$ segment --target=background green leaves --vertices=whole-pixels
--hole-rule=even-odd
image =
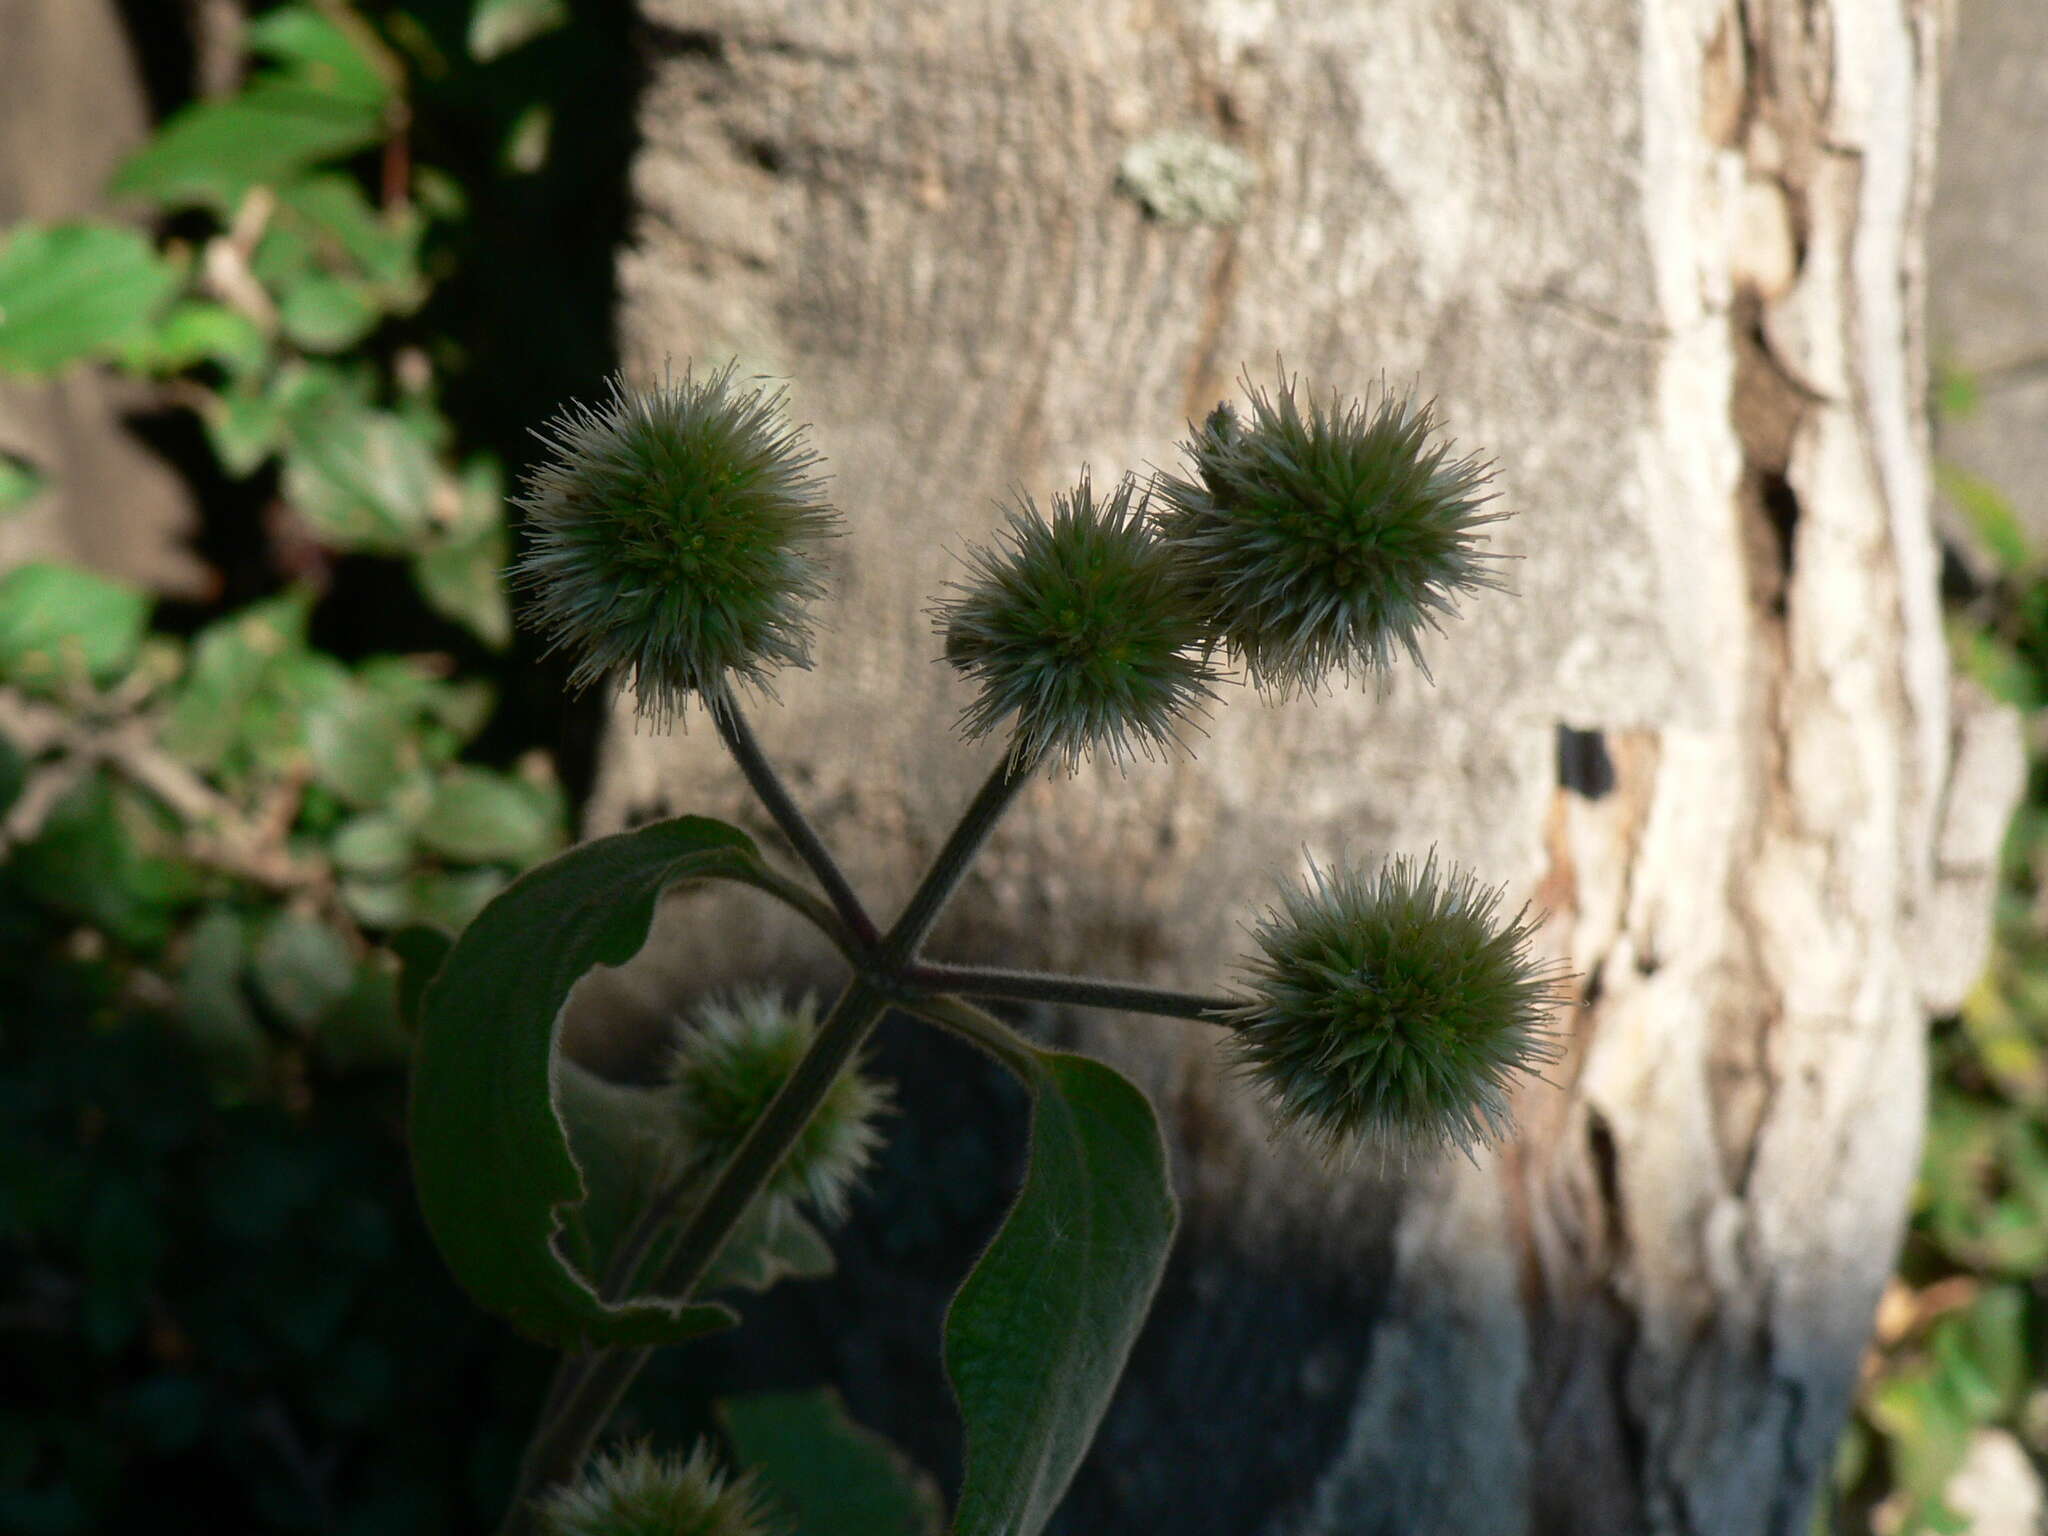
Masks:
[[[120,347],[140,335],[178,286],[179,274],[140,233],[125,229],[76,223],[17,229],[0,249],[0,369],[36,374],[54,371],[76,357]]]

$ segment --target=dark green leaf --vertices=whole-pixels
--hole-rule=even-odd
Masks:
[[[1937,483],[1944,494],[1960,509],[2002,572],[2015,573],[2025,570],[2032,561],[2032,550],[2010,499],[1992,483],[1953,464],[1944,463],[1937,466]]]
[[[734,1289],[764,1292],[784,1280],[820,1279],[832,1273],[836,1263],[828,1240],[789,1200],[772,1198],[757,1201],[727,1240],[701,1286],[706,1295]]]
[[[118,581],[67,565],[37,562],[18,566],[0,577],[0,680],[42,689],[88,678],[104,685],[126,672],[141,644],[151,604],[147,594]]]
[[[43,374],[80,358],[121,347],[138,337],[178,284],[178,274],[138,231],[76,222],[48,227],[21,226],[0,250],[0,369]]]
[[[675,1168],[681,1154],[673,1098],[658,1089],[612,1082],[559,1055],[554,1077],[555,1101],[586,1192],[584,1200],[565,1212],[560,1249],[586,1275],[605,1276],[620,1243],[647,1202],[657,1194]]]
[[[32,462],[11,453],[0,451],[0,518],[24,510],[47,486],[47,478]]]
[[[445,774],[436,784],[429,807],[414,829],[425,846],[446,857],[464,862],[503,862],[525,865],[545,855],[557,843],[558,825],[555,805],[545,791],[510,776],[459,767]]]
[[[171,374],[205,361],[217,361],[232,374],[244,374],[260,366],[268,350],[262,329],[241,313],[211,301],[189,300],[175,304],[160,323],[140,333],[121,350],[120,362],[130,370]]]
[[[356,961],[347,941],[322,922],[289,912],[279,912],[266,923],[255,947],[253,976],[266,1001],[286,1020],[299,1027],[309,1027],[347,994],[355,979]]]
[[[494,649],[501,649],[511,641],[512,621],[503,576],[509,557],[509,539],[503,528],[494,528],[467,543],[439,545],[414,558],[414,579],[434,610],[458,622]]]
[[[398,964],[388,955],[373,953],[355,965],[349,987],[318,1019],[315,1041],[320,1059],[332,1070],[343,1072],[395,1065],[408,1059],[411,1041],[401,1022],[401,982]]]
[[[384,803],[399,786],[410,768],[410,720],[405,712],[361,688],[354,687],[314,704],[305,714],[305,745],[311,757],[316,780],[346,803],[359,808],[373,808]]]
[[[944,1353],[966,1426],[966,1464],[955,1528],[958,1536],[1034,1536],[1050,1519],[1106,1409],[1160,1278],[1177,1218],[1157,1121],[1145,1096],[1106,1065],[1078,1055],[1036,1051],[1026,1081],[1034,1095],[1031,1157],[1023,1189],[993,1244],[964,1283],[947,1318]]]
[[[320,353],[341,352],[357,344],[374,329],[383,316],[372,292],[363,283],[322,273],[309,273],[285,288],[279,299],[279,319],[286,337],[306,351]]]
[[[201,414],[212,449],[230,475],[239,478],[248,476],[275,452],[280,442],[285,418],[279,401],[262,391],[238,391],[209,399]]]
[[[289,66],[294,74],[331,94],[375,106],[382,104],[390,92],[384,78],[342,27],[310,5],[285,6],[249,22],[245,39],[251,52]]]
[[[37,900],[138,949],[151,949],[164,943],[178,908],[197,895],[196,875],[188,866],[164,855],[173,838],[154,808],[103,770],[89,775],[60,800],[33,841],[15,850],[9,868],[21,887]]]
[[[413,837],[402,819],[387,812],[373,812],[353,817],[336,829],[328,848],[337,868],[352,876],[372,881],[398,879],[412,866]]]
[[[19,750],[7,736],[0,734],[0,817],[4,817],[14,804],[26,782],[28,765]]]
[[[398,957],[401,965],[399,996],[401,1025],[409,1032],[417,1030],[421,1002],[425,991],[452,948],[452,941],[440,930],[423,925],[413,925],[394,933],[387,942],[392,953]]]
[[[325,539],[341,549],[403,553],[434,536],[433,504],[439,477],[431,449],[395,414],[362,408],[330,396],[317,409],[291,411],[284,480],[287,497]]]
[[[584,1197],[584,1185],[553,1105],[552,1074],[557,1018],[571,988],[593,966],[622,964],[643,946],[660,893],[679,879],[715,877],[752,879],[760,857],[744,833],[715,821],[687,817],[582,845],[524,875],[488,905],[457,941],[425,996],[412,1084],[411,1139],[416,1185],[428,1225],[452,1270],[477,1301],[534,1337],[563,1347],[679,1340],[726,1325],[732,1317],[723,1307],[639,1300],[615,1306],[600,1301],[590,1281],[565,1266],[554,1248],[563,1209]]]
[[[145,197],[168,206],[203,205],[227,216],[253,186],[279,183],[312,166],[349,155],[378,142],[386,130],[379,102],[326,89],[301,78],[268,77],[254,82],[237,95],[195,103],[176,113],[154,139],[119,168],[109,186],[114,195]]]
[[[278,658],[305,650],[313,594],[301,588],[255,604],[202,630],[192,645],[186,673],[174,693],[161,739],[168,750],[196,768],[211,770],[221,766],[245,734],[245,714]]]
[[[761,1394],[720,1402],[718,1415],[738,1464],[757,1475],[763,1487],[805,1536],[936,1536],[941,1521],[941,1506],[933,1482],[885,1439],[851,1419],[835,1391],[822,1390]]]
[[[486,63],[564,24],[570,19],[566,0],[476,0],[469,27],[468,45],[472,58]]]
[[[188,956],[178,978],[178,1017],[204,1057],[215,1080],[241,1090],[252,1088],[259,1079],[266,1053],[263,1031],[241,985],[249,954],[243,921],[227,909],[215,909],[205,914],[190,932]]]

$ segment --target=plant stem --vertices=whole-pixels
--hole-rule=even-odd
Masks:
[[[888,935],[868,949],[869,962],[848,983],[802,1059],[689,1215],[653,1289],[680,1302],[689,1301],[736,1224],[772,1176],[842,1071],[849,1065],[903,985],[917,950],[1002,814],[1026,780],[1030,768],[1007,753],[971,802]],[[549,1397],[553,1407],[530,1440],[500,1536],[531,1536],[533,1500],[543,1489],[577,1477],[600,1432],[653,1351],[646,1348],[610,1348],[587,1353],[559,1368]],[[727,700],[714,710],[722,735],[754,787],[801,853],[827,886],[851,927],[856,919],[874,929],[826,850],[783,790],[735,708]],[[674,1203],[685,1191],[677,1184],[658,1199]]]
[[[692,1211],[653,1290],[682,1302],[689,1300],[736,1224],[773,1174],[833,1084],[886,1010],[889,995],[865,976],[856,976],[846,987],[801,1060]],[[578,1475],[599,1433],[652,1353],[647,1347],[593,1351],[557,1373],[555,1393],[560,1400],[529,1444],[501,1536],[522,1536],[531,1529],[530,1502],[541,1491]],[[664,1199],[673,1200],[680,1189],[674,1185]]]
[[[1003,813],[1024,785],[1036,764],[1018,762],[1013,752],[1006,752],[979,790],[877,952],[880,970],[893,978],[916,960],[917,951]]]
[[[936,963],[918,963],[905,968],[901,980],[918,990],[1006,1000],[1055,1003],[1143,1013],[1222,1025],[1229,1024],[1221,1015],[1238,1006],[1235,999],[1174,991],[1089,977]]]
[[[737,700],[729,694],[711,703],[711,714],[721,738],[753,790],[798,855],[816,877],[854,940],[864,948],[873,948],[879,937],[879,930],[826,845],[787,790],[741,712]]]

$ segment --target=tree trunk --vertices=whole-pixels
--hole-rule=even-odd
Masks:
[[[189,493],[176,473],[123,426],[123,413],[152,405],[150,391],[100,370],[73,368],[45,384],[0,378],[0,452],[18,457],[47,478],[47,490],[16,516],[0,519],[0,569],[37,557],[74,560],[181,597],[204,595],[207,573],[183,543],[197,522]],[[102,188],[122,158],[139,146],[149,130],[149,106],[138,66],[114,0],[0,0],[0,241],[16,222],[73,220],[102,212]]]
[[[1489,594],[1428,648],[1435,686],[1404,666],[1389,687],[1272,708],[1244,695],[1216,713],[1194,761],[1034,783],[970,884],[934,952],[1209,987],[1245,944],[1240,927],[1304,850],[1439,851],[1547,909],[1546,944],[1583,976],[1566,1060],[1520,1099],[1521,1139],[1498,1154],[1378,1176],[1320,1169],[1219,1073],[1209,1032],[1150,1020],[1065,1016],[1055,1033],[1130,1069],[1160,1105],[1188,1216],[1168,1287],[1062,1525],[1081,1533],[1805,1532],[1900,1234],[1919,1143],[1926,1013],[1953,1004],[1981,961],[1993,851],[2020,772],[2014,722],[1948,679],[1929,520],[1920,259],[1943,19],[1936,0],[1564,0],[938,3],[648,0],[638,242],[623,255],[626,353],[643,377],[687,356],[790,377],[850,521],[815,673],[789,677],[758,728],[877,906],[900,900],[990,756],[952,737],[965,692],[936,656],[926,607],[1013,484],[1043,499],[1077,474],[1169,465],[1183,423],[1283,362],[1319,389],[1417,381],[1464,443],[1497,455],[1514,597]],[[709,729],[655,736],[619,716],[589,818],[592,832],[685,808],[755,820]],[[678,924],[641,969],[647,997],[825,963],[815,942],[754,905],[711,930]],[[1234,150],[1252,172],[1240,206],[1181,138],[1182,181],[1123,159],[1170,129]]]

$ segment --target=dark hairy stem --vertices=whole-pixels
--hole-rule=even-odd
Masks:
[[[802,861],[815,876],[855,942],[865,948],[873,948],[880,933],[837,862],[769,762],[734,698],[729,695],[712,703],[709,709],[721,738],[753,790]]]
[[[878,967],[893,979],[915,960],[918,950],[998,821],[1028,780],[1035,764],[1017,761],[1014,751],[1005,753],[969,805],[914,894],[878,949]]]
[[[1232,998],[1180,992],[1097,978],[1038,972],[923,962],[908,966],[900,975],[904,983],[920,991],[1016,1001],[1053,1003],[1134,1012],[1228,1026],[1227,1013],[1240,1005]]]

